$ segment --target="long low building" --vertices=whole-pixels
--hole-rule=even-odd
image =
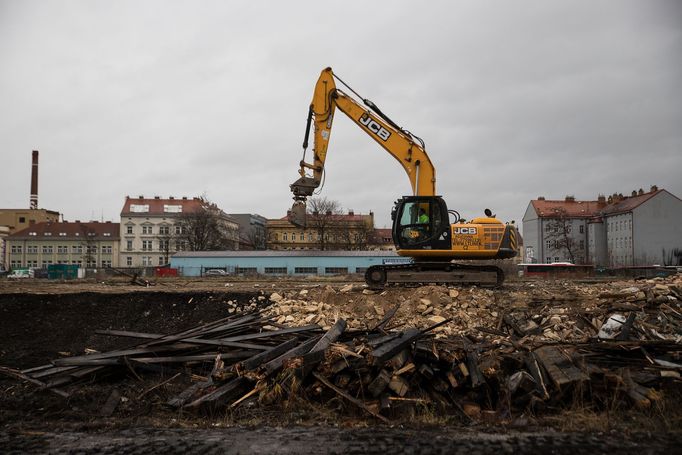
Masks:
[[[410,258],[404,258],[391,251],[334,251],[294,250],[278,251],[268,250],[266,251],[214,251],[192,252],[178,252],[171,257],[170,264],[172,268],[176,268],[184,276],[202,276],[209,270],[221,270],[228,274],[298,275],[333,275],[355,273],[363,273],[372,265],[409,262]]]

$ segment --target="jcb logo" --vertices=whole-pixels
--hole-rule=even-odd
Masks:
[[[454,229],[454,233],[457,234],[476,235],[477,233],[477,228],[473,227],[459,227]]]
[[[384,141],[388,140],[391,134],[389,131],[384,128],[378,123],[371,118],[365,113],[364,113],[359,120],[359,122]]]

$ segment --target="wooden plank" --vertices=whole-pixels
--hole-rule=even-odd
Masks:
[[[385,423],[391,422],[386,418],[370,408],[363,402],[353,397],[341,389],[338,388],[331,383],[325,378],[321,375],[313,371],[313,376],[317,378],[320,382],[326,386],[331,389],[339,395],[362,409],[367,412],[371,415]]]
[[[287,352],[272,360],[263,365],[261,369],[265,376],[269,376],[281,369],[285,361],[291,358],[305,354],[319,341],[319,337],[315,337],[310,339],[298,346],[293,348]]]
[[[247,385],[248,381],[245,377],[241,376],[233,379],[222,385],[213,391],[182,407],[185,408],[192,408],[196,409],[202,407],[207,407],[216,408],[224,406],[234,397],[238,396],[243,393],[243,389]]]
[[[553,346],[544,346],[533,351],[539,361],[547,372],[550,378],[556,387],[560,389],[574,383],[589,380],[589,377],[581,370],[575,366],[572,359],[568,354]]]
[[[373,365],[380,365],[384,362],[390,359],[418,339],[424,335],[421,330],[415,328],[411,328],[402,333],[394,339],[372,350],[368,357],[369,363]]]
[[[299,344],[299,342],[295,337],[269,350],[253,356],[237,364],[236,368],[239,372],[241,370],[248,371],[253,370],[287,352]]]
[[[26,381],[45,389],[49,390],[54,393],[65,398],[69,398],[70,394],[66,392],[56,388],[50,388],[47,384],[32,378],[31,377],[20,372],[20,371],[5,367],[0,366],[0,373],[4,374],[10,377]]]

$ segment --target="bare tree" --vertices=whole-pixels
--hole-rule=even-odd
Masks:
[[[164,260],[164,264],[168,264],[169,262],[170,255],[175,252],[172,246],[174,242],[174,236],[169,226],[161,226],[166,229],[160,229],[160,232],[158,236],[159,247],[159,251],[163,254]]]
[[[85,225],[81,225],[81,232],[83,236],[84,240],[82,245],[84,248],[83,256],[82,256],[84,264],[82,265],[86,268],[92,268],[93,264],[96,268],[97,248],[97,242],[94,237],[95,237],[95,231]]]
[[[335,233],[339,241],[338,248],[346,250],[367,250],[374,230],[372,226],[363,221],[357,221],[355,222],[351,222],[346,225],[341,225],[335,226]]]
[[[239,227],[239,234],[240,244],[245,246],[245,248],[240,247],[240,249],[262,250],[266,250],[266,238],[265,229],[259,226],[252,226],[248,227]]]
[[[330,249],[334,244],[334,238],[338,236],[335,227],[338,225],[337,220],[342,213],[342,209],[338,201],[328,199],[325,197],[321,198],[312,198],[308,200],[308,212],[307,219],[308,225],[317,233],[317,242],[320,250]]]
[[[556,250],[564,252],[571,263],[575,263],[575,254],[577,247],[575,240],[571,235],[571,219],[564,208],[555,208],[553,219],[550,219],[547,225],[545,239],[549,240],[553,243]]]
[[[223,221],[224,214],[216,205],[212,203],[204,196],[200,197],[201,207],[197,210],[193,212],[183,213],[177,217],[177,223],[180,227],[180,233],[176,235],[176,244],[178,241],[182,244],[190,251],[203,251],[236,249],[234,237]]]

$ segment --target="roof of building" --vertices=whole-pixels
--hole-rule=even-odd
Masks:
[[[57,239],[68,240],[88,238],[98,240],[119,240],[119,223],[105,222],[44,222],[36,223],[7,237],[8,240],[31,239]]]
[[[320,214],[320,218],[327,218],[333,221],[342,221],[346,222],[355,221],[367,221],[367,219],[373,217],[373,213],[368,214],[354,213],[350,213],[346,214],[326,214],[328,215]],[[269,221],[288,221],[288,215],[278,219],[268,220]],[[312,218],[318,215],[312,214],[308,214],[308,216]]]
[[[200,198],[172,198],[174,197],[164,198],[157,197],[151,198],[146,198],[142,197],[134,198],[127,196],[121,212],[121,216],[138,215],[171,215],[183,213],[191,213],[199,210],[202,206],[202,202]]]
[[[634,196],[626,197],[605,207],[601,212],[604,215],[614,215],[631,211],[643,203],[665,190],[659,188],[658,190]]]
[[[606,204],[598,201],[552,200],[531,200],[532,205],[539,217],[551,218],[556,216],[557,212],[564,212],[566,216],[574,218],[585,217],[591,217],[597,214]]]
[[[653,186],[649,192],[645,193],[640,189],[639,193],[633,192],[631,196],[624,196],[621,194],[616,194],[609,196],[608,203],[604,196],[599,197],[602,200],[594,201],[576,201],[573,197],[568,197],[564,200],[546,200],[542,198],[536,200],[532,200],[531,203],[538,216],[542,218],[552,218],[556,216],[558,212],[564,212],[567,217],[576,218],[590,218],[590,222],[602,222],[601,217],[606,216],[629,212],[660,193],[665,192],[669,194],[666,190]]]
[[[257,250],[255,251],[188,251],[175,253],[172,258],[179,258],[226,257],[230,258],[247,257],[398,257],[397,253],[390,251],[363,251],[317,250]]]

